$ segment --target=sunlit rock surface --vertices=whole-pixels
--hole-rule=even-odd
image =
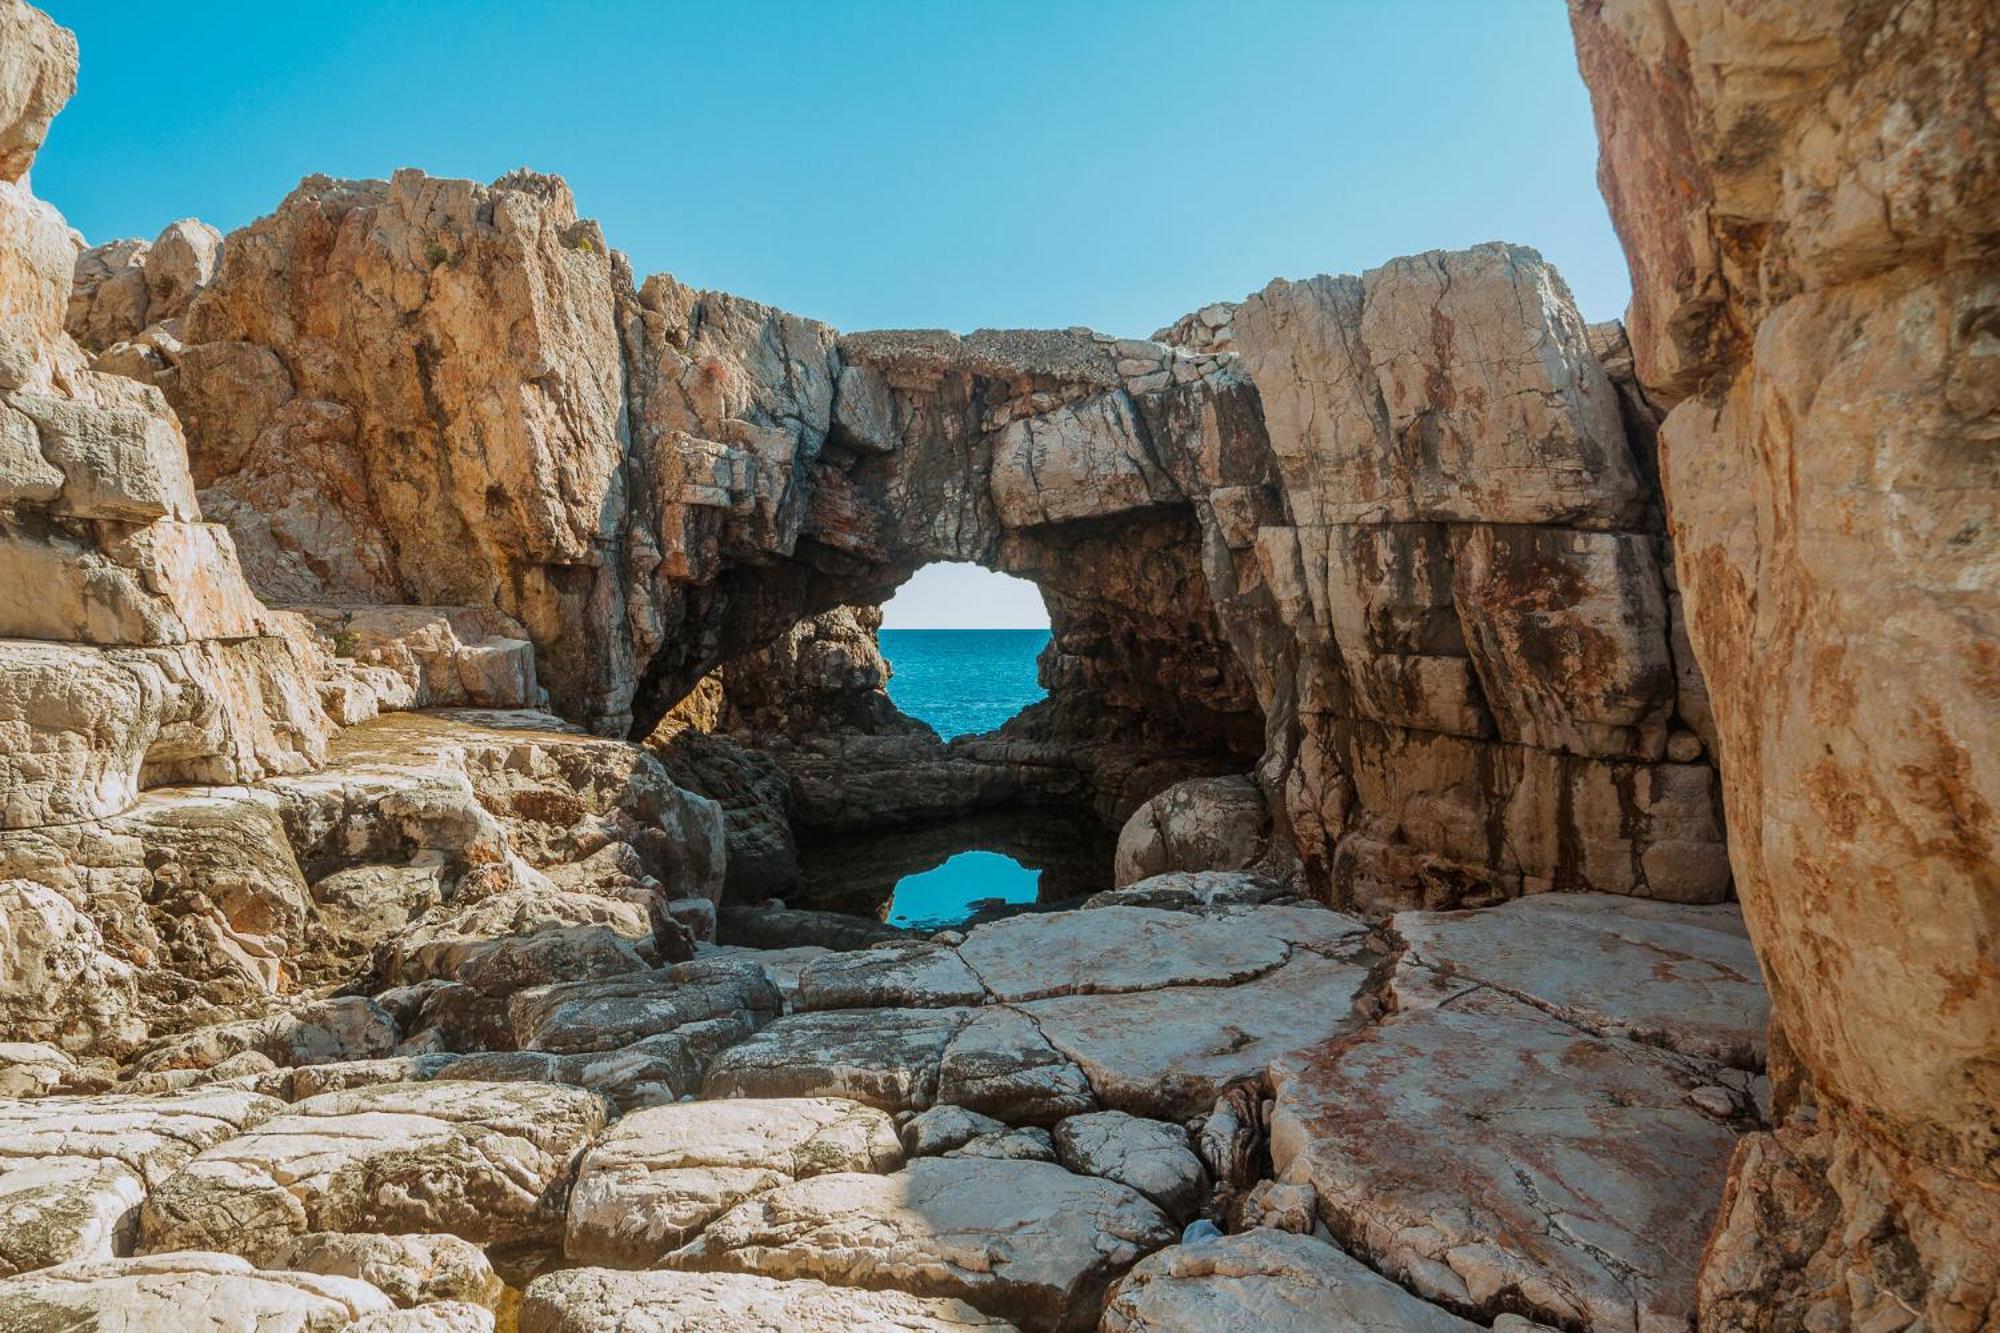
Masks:
[[[1992,878],[1980,645],[1994,636],[1973,452],[1992,408],[1980,373],[1995,179],[1986,14],[1973,4],[1835,15],[1578,2],[1575,28],[1606,144],[1605,183],[1635,265],[1633,327],[1583,324],[1559,276],[1530,248],[1495,243],[1271,286],[1139,340],[1083,331],[850,332],[631,269],[553,175],[305,182],[229,238],[192,222],[82,251],[27,169],[76,77],[74,40],[29,6],[4,0],[0,20],[0,1089],[0,1317],[140,1328],[186,1308],[304,1328],[489,1328],[493,1278],[524,1285],[523,1328],[708,1319],[789,1327],[1146,1327],[1302,1312],[1415,1327],[1681,1328],[1684,1324],[1982,1328],[1993,1312],[1994,1211],[1985,1195],[1992,1006],[1979,891]],[[1039,803],[1124,829],[1118,874],[1084,905],[925,937],[765,903],[800,880],[798,837]],[[888,704],[875,607],[925,563],[969,560],[1035,581],[1052,613],[1041,702],[997,732],[946,744]],[[1238,1234],[1174,1244],[1194,1213]]]
[[[1659,449],[1690,637],[1710,685],[1737,884],[1772,994],[1780,1128],[1743,1144],[1702,1279],[1705,1323],[1978,1329],[2000,1318],[2000,1199],[1993,1172],[2000,993],[1991,934],[2000,749],[1991,658],[2000,627],[1991,452],[2000,388],[1991,372],[2000,138],[1994,107],[1996,14],[1970,0],[1888,9],[1859,4],[1772,4],[1757,10],[1608,1],[1572,4],[1578,58],[1597,112],[1601,182],[1633,270],[1632,343],[1639,380],[1663,410]]]

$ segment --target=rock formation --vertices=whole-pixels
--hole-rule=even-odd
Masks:
[[[1268,287],[1137,340],[1081,331],[838,331],[772,308],[632,272],[555,176],[304,182],[269,215],[223,239],[195,221],[85,251],[27,182],[35,151],[75,80],[74,40],[20,0],[0,0],[0,1326],[147,1327],[190,1305],[296,1328],[488,1330],[515,1301],[525,1330],[758,1322],[776,1327],[1151,1328],[1231,1321],[1628,1331],[1707,1327],[1977,1328],[1993,1321],[2000,1219],[1991,1203],[1992,594],[1973,451],[1988,439],[1995,158],[1990,19],[1969,3],[1810,16],[1574,0],[1578,48],[1606,141],[1604,179],[1636,271],[1631,327],[1589,324],[1535,251],[1497,243]],[[928,933],[759,902],[803,881],[799,840],[1040,803],[1120,827],[1115,887],[1068,907]],[[876,607],[925,563],[969,560],[1035,581],[1052,614],[1041,701],[995,733],[945,742],[889,702]]]
[[[556,179],[515,174],[484,188],[401,172],[390,183],[308,180],[271,215],[234,236],[187,312],[176,364],[152,377],[182,413],[203,505],[230,523],[258,591],[285,606],[419,603],[492,607],[523,627],[557,710],[596,729],[647,734],[719,668],[725,687],[702,724],[779,761],[801,825],[843,829],[1035,796],[1085,797],[1114,824],[1176,780],[1254,771],[1274,824],[1273,855],[1340,900],[1376,908],[1489,901],[1554,887],[1716,902],[1728,889],[1704,694],[1679,624],[1651,458],[1653,419],[1618,328],[1586,329],[1557,277],[1532,251],[1504,245],[1398,261],[1363,277],[1277,284],[1227,312],[1231,352],[1070,332],[849,334],[657,276],[638,286]],[[1054,639],[1040,669],[1051,696],[990,739],[940,748],[880,694],[870,622],[813,617],[874,603],[931,560],[971,560],[1037,581],[1051,609]],[[708,746],[711,787],[783,868],[750,772]],[[483,335],[494,308],[521,332],[505,350]]]
[[[1701,1282],[1709,1327],[1988,1327],[2000,1318],[2000,1180],[1994,1175],[2000,999],[1993,921],[2000,885],[1994,850],[2000,771],[1994,656],[2000,637],[2000,581],[1992,556],[1997,486],[1991,459],[2000,393],[1992,368],[2000,181],[2000,114],[1994,99],[2000,21],[1981,3],[1716,6],[1575,0],[1575,40],[1603,142],[1600,178],[1633,269],[1632,341],[1640,380],[1665,414],[1659,452],[1691,637],[1712,688],[1737,886],[1775,1000],[1781,1128],[1743,1143]]]

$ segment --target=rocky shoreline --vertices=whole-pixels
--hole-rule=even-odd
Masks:
[[[41,1094],[0,1104],[0,1266],[0,1326],[54,1330],[71,1318],[157,1320],[172,1303],[198,1299],[324,1329],[380,1307],[361,1328],[488,1328],[496,1307],[525,1330],[826,1325],[862,1316],[923,1328],[1157,1328],[1215,1327],[1288,1315],[1289,1327],[1349,1328],[1389,1310],[1401,1327],[1468,1328],[1523,1314],[1557,1327],[1664,1329],[1687,1318],[1697,1252],[1736,1136],[1769,1116],[1761,1041],[1767,1006],[1734,908],[1640,904],[1603,895],[1541,897],[1479,913],[1402,913],[1375,929],[1251,874],[1164,874],[1063,911],[849,950],[697,945],[691,960],[658,967],[614,927],[568,927],[476,949],[414,941],[404,956],[458,962],[451,974],[167,1039],[133,1060],[110,1087],[51,1045],[5,1047],[7,1086]],[[1204,1216],[1228,1235],[1180,1244],[1183,1228]]]
[[[231,236],[183,219],[154,239],[84,247],[28,173],[77,76],[75,39],[23,0],[0,0],[0,1331],[171,1328],[588,1333],[675,1329],[1830,1329],[1972,1333],[2000,1319],[1994,1128],[1995,581],[1989,552],[1999,145],[1990,5],[1723,6],[1572,0],[1572,22],[1636,292],[1629,323],[1585,324],[1555,270],[1524,245],[1421,254],[1207,306],[1145,340],[1081,330],[842,331],[629,266],[554,175],[304,182]],[[1117,835],[1112,874],[1075,905],[923,934],[785,904],[815,840],[1051,806]],[[968,560],[1037,582],[1053,619],[1041,702],[993,734],[945,743],[887,700],[876,608],[919,567]]]

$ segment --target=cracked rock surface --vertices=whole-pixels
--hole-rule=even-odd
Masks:
[[[1094,1326],[1104,1290],[1123,1269],[1176,1234],[1164,1216],[1137,1192],[1113,1182],[1074,1175],[1049,1162],[973,1157],[920,1158],[893,1175],[832,1174],[781,1186],[722,1215],[694,1242],[668,1256],[667,1264],[678,1269],[752,1272],[775,1277],[810,1277],[867,1287],[890,1286],[919,1295],[957,1297],[1034,1328],[1080,1331]]]

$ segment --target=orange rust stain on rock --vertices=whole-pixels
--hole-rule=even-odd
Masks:
[[[1825,728],[1845,728],[1851,724],[1859,700],[1853,683],[1842,670],[1846,653],[1844,644],[1825,644],[1814,652],[1810,665],[1808,701],[1809,713],[1815,724]]]
[[[1995,866],[1993,841],[1994,811],[1982,792],[1978,790],[1970,754],[1944,724],[1938,706],[1932,701],[1926,704],[1922,727],[1927,733],[1933,757],[1929,764],[1907,764],[1896,769],[1911,804],[1936,816],[1939,827],[1934,835],[1922,841],[1921,851],[1940,858],[1961,872],[1975,876],[1990,889],[2000,887],[2000,867]]]
[[[1990,639],[1981,638],[1973,641],[1966,650],[1969,661],[1968,683],[1975,692],[1985,698],[2000,698],[2000,644]]]
[[[1950,1017],[1969,1003],[1975,1002],[2000,990],[2000,965],[1996,965],[1989,950],[1982,948],[1979,955],[1970,966],[1962,967],[1937,966],[1934,970],[1944,983],[1944,989],[1939,1001],[1940,1016]]]
[[[1876,804],[1867,776],[1829,757],[1822,759],[1807,772],[1804,780],[1805,794],[1815,813],[1823,823],[1827,833],[1842,841],[1852,841],[1871,818]]]

